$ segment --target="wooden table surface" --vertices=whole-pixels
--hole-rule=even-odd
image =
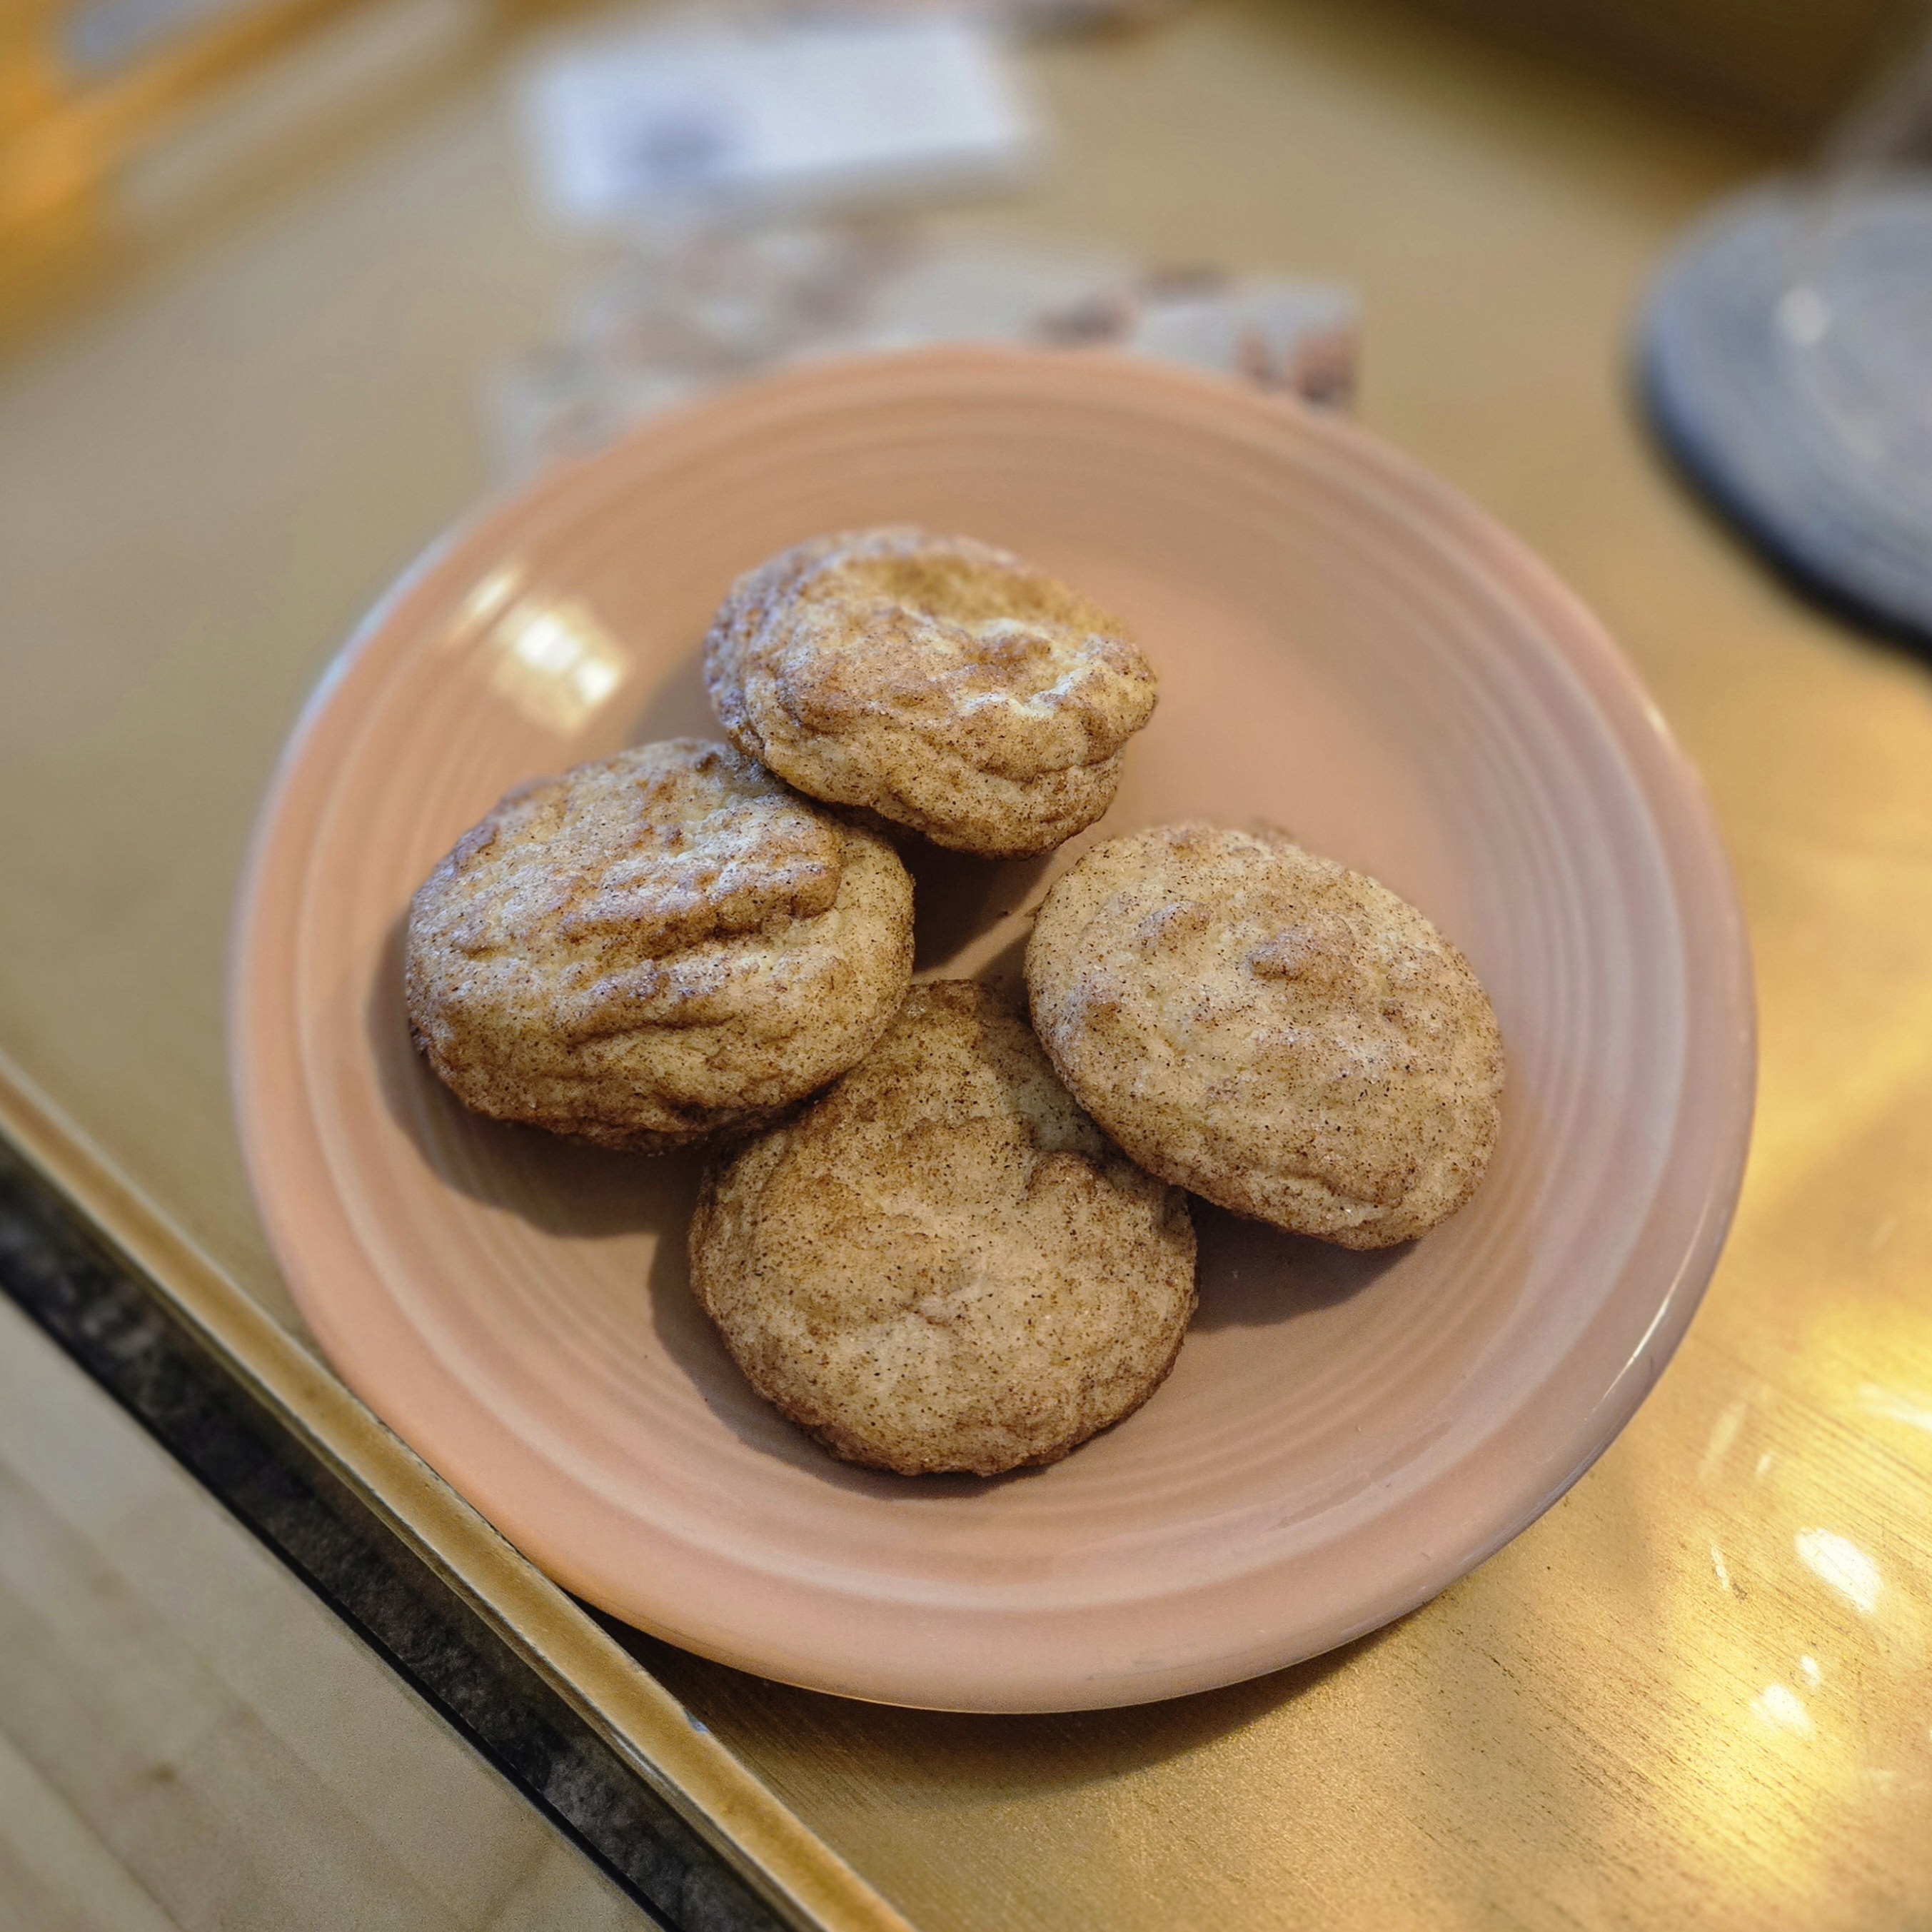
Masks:
[[[1924,661],[1858,637],[1784,592],[1677,487],[1646,441],[1628,396],[1628,325],[1650,266],[1688,216],[1772,157],[1392,10],[1333,0],[1210,1],[1142,37],[1059,44],[1027,57],[1064,141],[1040,193],[937,225],[1346,279],[1366,303],[1364,420],[1466,489],[1541,552],[1609,622],[1707,779],[1739,874],[1760,974],[1763,1063],[1757,1138],[1736,1232],[1688,1343],[1625,1436],[1558,1508],[1432,1605],[1344,1652],[1250,1684],[1136,1712],[1006,1720],[896,1712],[771,1686],[639,1640],[650,1666],[824,1837],[921,1928],[1414,1926],[1901,1928],[1932,1921],[1932,682]],[[502,69],[483,54],[254,159],[149,214],[149,239],[0,364],[0,566],[8,642],[0,664],[0,1046],[239,1282],[292,1321],[243,1182],[224,1088],[222,959],[230,895],[254,804],[300,699],[363,608],[487,484],[476,386],[491,360],[542,338],[578,262],[527,217]]]

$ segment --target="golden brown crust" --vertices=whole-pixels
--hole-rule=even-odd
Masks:
[[[709,1174],[689,1235],[694,1289],[758,1391],[842,1458],[909,1474],[962,1471],[983,1475],[1053,1461],[1143,1402],[1172,1366],[1194,1305],[1195,1242],[1184,1195],[1138,1170],[1112,1148],[1064,1089],[1025,1024],[982,987],[959,981],[918,986],[872,1054],[808,1109],[766,1132]]]
[[[1153,712],[1156,682],[1144,659],[1108,614],[1013,555],[973,540],[894,526],[820,538],[793,548],[740,579],[720,610],[706,644],[706,684],[728,737],[807,794],[911,826],[939,844],[988,856],[1018,856],[1049,850],[1103,814],[1117,789],[1122,746]]]
[[[460,841],[414,897],[406,945],[406,995],[413,1034],[436,1072],[472,1109],[616,1148],[654,1152],[761,1124],[854,1064],[890,1021],[909,982],[912,947],[910,880],[885,840],[821,812],[731,748],[682,740],[632,749],[514,791]]]
[[[1486,995],[1465,959],[1417,910],[1372,880],[1302,850],[1282,836],[1180,825],[1153,829],[1099,846],[1054,885],[1040,908],[1025,967],[1034,1024],[1064,1080],[1106,1130],[1149,1170],[1235,1211],[1354,1248],[1376,1248],[1418,1237],[1461,1207],[1482,1178],[1499,1129],[1502,1040]]]

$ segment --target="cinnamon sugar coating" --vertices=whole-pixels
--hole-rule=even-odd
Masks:
[[[718,613],[706,644],[706,684],[730,742],[814,798],[868,810],[952,848],[996,857],[1049,850],[1105,812],[1118,787],[1122,747],[1153,712],[1156,680],[1139,652],[1106,612],[1011,554],[964,537],[935,536],[906,526],[824,536],[789,549],[740,580]]]
[[[1058,1080],[1025,1022],[980,986],[955,982],[915,986],[890,1030],[865,1060],[808,1108],[764,1133],[709,1175],[690,1233],[693,1287],[759,1394],[842,1458],[909,1474],[962,1471],[983,1475],[1057,1460],[1144,1402],[1172,1366],[1194,1306],[1195,1239],[1184,1194],[1138,1169],[1108,1143]]]
[[[886,841],[826,815],[728,746],[682,740],[632,749],[512,793],[460,841],[414,896],[406,940],[406,997],[414,1036],[440,1077],[472,1109],[617,1148],[654,1151],[758,1125],[834,1078],[860,1059],[890,1020],[910,982],[911,884]]]
[[[1105,1130],[1148,1170],[1237,1212],[1353,1248],[1378,1248],[1419,1236],[1456,1210],[1480,1181],[1498,1136],[1504,1066],[1501,1038],[1486,994],[1464,958],[1418,911],[1374,880],[1302,850],[1282,836],[1184,824],[1156,828],[1098,846],[1052,888],[1028,946],[1026,973],[1034,1024],[1063,1079]]]

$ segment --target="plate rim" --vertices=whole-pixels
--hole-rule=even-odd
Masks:
[[[1342,448],[1508,567],[1514,584],[1536,610],[1545,643],[1577,676],[1630,765],[1661,846],[1684,938],[1687,1013],[1721,1015],[1709,1038],[1721,1062],[1709,1179],[1666,1281],[1660,1264],[1655,1313],[1641,1342],[1566,1438],[1476,1537],[1394,1580],[1352,1617],[1333,1617],[1308,1640],[1282,1647],[1278,1640],[1101,1681],[1020,1685],[953,1664],[870,1685],[829,1678],[782,1658],[736,1654],[628,1606],[608,1608],[662,1636],[754,1673],[850,1696],[927,1708],[987,1712],[1107,1708],[1207,1690],[1285,1667],[1383,1627],[1433,1598],[1528,1527],[1586,1473],[1633,1417],[1682,1341],[1715,1268],[1741,1192],[1753,1120],[1756,1077],[1756,1000],[1746,926],[1720,832],[1702,784],[1629,662],[1589,608],[1522,540],[1450,483],[1360,426],[1209,376],[1114,352],[952,345],[812,362],[724,386],[649,419],[614,445],[486,500],[428,544],[376,602],[322,674],[285,742],[258,811],[234,902],[226,968],[230,1090],[252,1192],[292,1298],[337,1374],[380,1415],[384,1414],[331,1345],[324,1301],[303,1281],[298,1219],[265,1149],[261,1094],[278,1048],[299,1061],[292,1025],[279,1042],[269,986],[292,1002],[292,974],[264,975],[259,962],[276,950],[274,910],[263,887],[277,850],[303,825],[296,849],[313,854],[328,792],[312,764],[348,684],[403,612],[460,557],[502,548],[502,535],[541,502],[557,513],[643,441],[688,434],[724,400],[737,407],[877,373],[924,373],[935,381],[1096,374],[1138,392],[1170,391],[1264,428],[1270,424]],[[569,1560],[541,1550],[542,1534],[505,1527],[540,1568],[582,1594]],[[323,1190],[346,1220],[347,1208],[323,1180]]]

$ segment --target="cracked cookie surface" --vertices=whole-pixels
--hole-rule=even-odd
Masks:
[[[909,984],[912,947],[911,882],[886,840],[820,811],[724,745],[680,740],[633,748],[513,792],[457,844],[414,896],[406,940],[405,994],[413,1034],[438,1075],[470,1108],[620,1148],[656,1151],[760,1124],[854,1065],[891,1020]]]
[[[1098,846],[1053,886],[1041,907],[1027,952],[1026,974],[1034,1024],[1063,1079],[1106,1132],[1148,1170],[1236,1212],[1353,1248],[1377,1248],[1418,1237],[1460,1208],[1480,1182],[1498,1132],[1504,1057],[1489,998],[1465,959],[1417,910],[1372,879],[1299,848],[1286,836],[1184,824],[1155,828]]]
[[[1137,1168],[1107,1141],[1061,1085],[1024,1021],[980,986],[952,981],[915,987],[891,1028],[866,1060],[809,1108],[766,1132],[708,1176],[689,1236],[694,1289],[758,1393],[842,1458],[912,1474],[953,1471],[984,1475],[1055,1460],[1144,1401],[1172,1367],[1194,1306],[1195,1240],[1184,1195]]]
[[[1051,850],[1105,812],[1118,785],[1122,748],[1153,713],[1156,684],[1143,657],[1108,613],[1012,554],[974,540],[892,526],[818,538],[784,551],[738,580],[718,614],[706,643],[706,684],[728,738],[806,794],[911,827],[941,845],[990,856],[1022,856]]]

